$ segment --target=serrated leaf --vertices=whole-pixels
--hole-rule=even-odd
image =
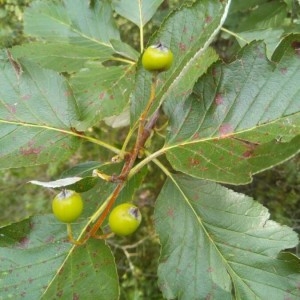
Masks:
[[[78,297],[85,299],[118,299],[119,293],[115,262],[110,250],[104,241],[89,239],[85,245],[75,246],[67,241],[67,234],[66,225],[56,220],[53,215],[46,215],[32,218],[0,229],[0,260],[1,264],[0,281],[0,295],[5,299],[12,295],[16,300],[25,294],[28,299],[50,299],[60,296],[65,299],[72,299]],[[97,184],[90,190],[82,194],[84,205],[84,212],[76,222],[72,224],[73,234],[76,239],[91,224],[91,218],[95,212],[109,196],[115,187],[114,183],[98,180]],[[129,195],[133,195],[135,190],[139,187],[145,174],[144,170],[131,178],[123,189],[117,201],[121,202],[130,201]],[[85,174],[97,165],[94,161],[74,167],[68,174]],[[121,166],[117,164],[101,165],[101,170],[107,174],[113,175],[120,172]]]
[[[118,115],[123,112],[124,108],[128,105],[129,97],[131,90],[130,86],[133,79],[133,75],[127,67],[104,67],[98,64],[90,64],[70,78],[69,82],[71,86],[83,119],[79,126],[80,130],[84,130],[105,118]]]
[[[119,288],[114,258],[110,249],[103,240],[90,240],[84,246],[75,247],[64,263],[51,283],[50,287],[43,294],[41,298],[45,300],[55,298],[58,296],[63,299],[67,298],[78,299],[94,299],[105,300],[110,299],[115,300],[119,299]]]
[[[118,280],[113,256],[108,247],[104,241],[94,240],[88,241],[86,245],[76,247],[69,243],[64,241],[66,233],[65,225],[55,221],[53,216],[43,216],[25,220],[12,226],[8,226],[0,229],[0,259],[1,263],[0,284],[0,291],[2,299],[7,299],[11,298],[18,299],[24,298],[29,299],[53,299],[60,296],[66,299],[73,299],[77,297],[83,297],[99,299],[118,299]]]
[[[105,48],[111,49],[110,39],[119,39],[119,34],[113,17],[113,13],[111,8],[110,1],[96,1],[94,7],[90,8],[88,1],[74,0],[64,0],[60,2],[38,1],[33,2],[29,8],[24,12],[24,29],[26,34],[33,35],[49,42],[66,42],[92,48],[101,50]]]
[[[116,26],[110,1],[96,1],[92,7],[87,1],[75,0],[65,0],[61,2],[55,2],[36,1],[25,11],[24,18],[24,29],[26,34],[35,36],[43,41],[20,46],[14,47],[12,51],[19,58],[24,57],[40,64],[44,67],[52,69],[61,72],[72,72],[77,71],[90,61],[97,61],[101,63],[111,58],[115,52],[110,42],[111,39],[116,40],[120,39],[119,32]]]
[[[54,70],[58,72],[67,72],[71,73],[79,70],[84,67],[87,62],[94,61],[103,62],[111,58],[113,51],[108,47],[98,47],[98,49],[94,49],[90,47],[86,47],[65,42],[52,42],[48,43],[40,42],[35,42],[28,44],[24,44],[21,46],[16,46],[11,49],[13,56],[18,59],[21,58],[26,58],[41,65],[42,67]]]
[[[157,9],[163,1],[163,0],[142,1],[140,0],[113,0],[113,5],[116,12],[120,15],[129,20],[135,24],[140,28],[142,28],[152,17],[155,13]]]
[[[221,2],[216,0],[212,1],[196,1],[192,6],[184,6],[178,10],[170,14],[161,26],[159,30],[151,39],[149,44],[154,44],[159,41],[173,52],[174,56],[174,61],[172,67],[166,72],[161,73],[158,77],[158,85],[156,89],[156,99],[152,106],[152,112],[166,100],[173,102],[179,102],[186,98],[192,91],[192,87],[197,80],[218,57],[214,51],[209,46],[218,32],[226,18],[229,9],[230,1],[225,1]],[[134,125],[139,118],[147,103],[150,95],[151,78],[151,74],[143,69],[139,63],[137,71],[136,86],[131,99],[131,124]]]
[[[196,84],[192,95],[185,101],[175,106],[166,102],[164,108],[166,113],[170,118],[170,130],[164,150],[173,167],[192,176],[235,184],[250,182],[252,174],[271,167],[289,158],[299,152],[300,148],[299,134],[300,134],[299,118],[300,104],[299,99],[300,91],[297,79],[300,75],[300,62],[297,54],[291,46],[286,49],[279,62],[275,64],[267,60],[265,54],[265,46],[261,43],[253,43],[244,49],[237,59],[228,65],[220,63],[214,67]]]
[[[300,275],[299,259],[290,254],[279,254],[281,250],[296,246],[298,242],[297,234],[292,229],[269,220],[269,214],[266,208],[245,195],[239,194],[217,184],[204,181],[181,175],[169,177],[156,202],[155,213],[156,228],[162,245],[162,249],[158,271],[159,285],[166,299],[234,299],[240,300],[249,299],[296,299],[300,296],[299,285]]]
[[[4,168],[27,166],[49,163],[53,160],[57,161],[61,161],[69,157],[79,147],[79,140],[72,136],[72,127],[75,127],[79,117],[76,105],[69,92],[69,87],[64,78],[53,71],[41,69],[36,65],[22,60],[22,66],[10,58],[10,63],[7,58],[0,63],[0,121],[1,125],[0,130],[0,168]]]
[[[245,0],[245,6],[248,6],[248,13],[244,14],[238,15],[237,29],[236,30],[240,32],[257,29],[276,28],[282,26],[286,17],[287,13],[287,5],[282,2],[277,2],[271,3],[269,2],[259,3],[251,8],[249,4]],[[232,14],[228,20],[231,22]],[[246,7],[243,8],[243,3],[240,8],[245,9]]]
[[[138,52],[133,48],[129,45],[121,41],[112,39],[113,40],[110,40],[112,46],[115,52],[120,55],[128,58],[132,60],[137,61],[137,60],[139,56],[139,52]]]
[[[247,44],[253,41],[257,41],[262,40],[266,43],[267,55],[268,58],[271,59],[273,53],[279,43],[284,32],[284,29],[280,28],[268,28],[266,29],[254,30],[241,32],[237,33],[238,36],[243,38],[242,39],[238,38],[237,37],[237,41],[241,47],[243,47]]]

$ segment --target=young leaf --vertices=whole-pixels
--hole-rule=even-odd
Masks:
[[[157,200],[155,210],[155,221],[162,247],[159,269],[158,268],[159,285],[166,299],[174,299],[178,298],[182,300],[199,299],[232,299],[233,295],[235,299],[241,300],[248,299],[297,299],[300,295],[299,287],[300,273],[299,260],[291,254],[278,253],[282,250],[296,246],[298,242],[297,234],[292,229],[269,220],[269,214],[266,208],[249,197],[234,192],[217,184],[180,175],[168,178]]]
[[[282,162],[299,152],[300,146],[299,136],[300,132],[299,119],[300,103],[298,99],[300,95],[300,90],[297,79],[300,75],[300,61],[294,48],[290,45],[285,50],[277,64],[268,61],[265,55],[265,46],[261,43],[253,43],[245,48],[236,60],[227,65],[220,63],[212,68],[195,86],[193,94],[184,102],[167,101],[164,107],[166,113],[170,118],[170,130],[164,149],[171,164],[176,169],[196,177],[235,184],[249,182],[253,174]]]
[[[114,9],[118,14],[131,21],[135,24],[140,28],[144,28],[143,27],[152,17],[155,13],[157,9],[163,1],[163,0],[142,1],[136,0],[113,0]]]
[[[174,12],[164,21],[159,30],[150,40],[150,44],[154,44],[159,41],[173,52],[174,56],[174,61],[172,66],[169,71],[161,73],[158,78],[158,85],[154,105],[153,103],[152,111],[159,107],[161,103],[167,99],[173,99],[178,102],[187,97],[192,91],[192,87],[197,80],[218,57],[216,53],[209,46],[219,31],[226,18],[231,0],[221,2],[216,0],[210,1],[206,0],[204,1],[197,1],[191,6],[185,6]],[[133,93],[131,101],[131,124],[134,125],[139,118],[146,105],[150,94],[151,76],[150,72],[146,71],[139,65],[137,72],[136,83],[136,87]]]
[[[79,142],[73,136],[72,127],[75,127],[79,117],[76,105],[73,98],[69,94],[69,87],[63,77],[50,70],[43,70],[31,63],[23,61],[22,66],[18,64],[18,68],[6,57],[0,63],[0,137],[0,162],[1,168],[28,166],[48,163],[53,160],[58,161],[62,161],[71,155],[79,146]]]

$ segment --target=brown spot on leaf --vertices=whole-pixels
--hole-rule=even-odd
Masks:
[[[218,93],[215,98],[215,100],[214,100],[216,105],[220,105],[224,103],[224,99],[222,95],[223,94]]]
[[[293,41],[291,44],[292,48],[295,50],[295,54],[299,56],[300,56],[300,41]]]
[[[173,218],[175,217],[174,212],[175,212],[173,208],[169,208],[167,212],[167,216]]]
[[[205,22],[206,24],[211,23],[212,19],[212,17],[210,16],[206,16],[205,18]]]
[[[231,135],[229,134],[233,133],[234,130],[232,125],[228,123],[225,123],[221,125],[219,129],[219,131],[220,137],[224,138],[225,137],[228,135]]]
[[[99,95],[99,99],[102,100],[105,98],[105,92],[101,92]]]
[[[194,167],[195,166],[199,165],[200,164],[200,160],[199,160],[195,158],[190,158],[189,161],[190,166]]]
[[[281,74],[285,75],[287,72],[287,68],[285,67],[280,69]]]
[[[31,97],[31,95],[29,94],[24,94],[26,95],[22,95],[21,98],[21,99],[25,101],[30,99]]]
[[[29,237],[24,237],[19,240],[18,248],[27,248],[30,241],[28,238]]]
[[[10,113],[15,114],[16,112],[16,105],[8,105],[6,106]]]
[[[21,147],[20,150],[21,155],[27,156],[30,155],[37,155],[42,151],[42,147],[41,146],[37,147],[32,146],[34,145],[29,145],[26,147]]]
[[[73,296],[73,300],[79,300],[80,298],[78,294],[76,293],[74,293]]]
[[[181,52],[185,52],[187,47],[186,46],[184,43],[179,43],[179,48]]]
[[[249,158],[253,156],[253,154],[254,150],[252,149],[247,151],[246,151],[241,155],[245,158]]]

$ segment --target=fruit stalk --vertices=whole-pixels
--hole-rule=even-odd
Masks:
[[[121,172],[117,179],[119,182],[110,197],[106,206],[104,210],[96,222],[92,227],[88,233],[88,237],[94,237],[106,218],[116,200],[118,196],[125,184],[129,173],[132,168],[141,149],[142,149],[150,135],[151,131],[155,125],[156,122],[159,116],[159,110],[157,109],[152,116],[145,126],[146,119],[148,115],[153,103],[155,99],[155,95],[157,82],[157,74],[153,74],[151,86],[151,90],[149,99],[145,109],[141,115],[139,122],[138,132],[135,144],[132,151],[127,157],[125,163]]]

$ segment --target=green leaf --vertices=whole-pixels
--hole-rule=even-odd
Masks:
[[[266,28],[268,29],[253,30],[241,32],[237,33],[238,36],[243,38],[242,39],[238,38],[237,39],[238,42],[241,47],[243,47],[253,41],[257,41],[262,40],[266,43],[267,51],[267,56],[270,60],[274,51],[278,45],[281,39],[284,32],[284,29],[280,28]]]
[[[21,67],[11,56],[9,61],[6,56],[0,63],[0,121],[1,125],[0,130],[0,164],[2,169],[13,167],[29,166],[48,163],[54,160],[61,161],[69,157],[78,148],[79,144],[78,140],[73,136],[72,127],[75,127],[79,117],[75,101],[71,96],[69,92],[69,87],[63,77],[50,70],[43,70],[33,64],[23,61]]]
[[[85,177],[86,176],[90,176],[93,174],[93,170],[98,169],[103,165],[102,163],[95,161],[87,161],[71,167],[70,169],[66,170],[61,174],[61,178],[79,176]]]
[[[178,10],[170,14],[168,18],[164,21],[159,30],[151,39],[149,44],[153,44],[159,41],[171,50],[174,55],[174,61],[172,67],[166,72],[161,73],[158,77],[158,85],[156,91],[156,100],[152,107],[152,112],[156,109],[166,100],[177,102],[187,97],[192,91],[192,87],[197,80],[218,57],[217,55],[209,46],[221,27],[227,15],[230,1],[225,1],[221,2],[216,0],[210,1],[207,0],[203,1],[197,1],[191,6],[184,6]],[[132,96],[131,103],[131,124],[134,125],[139,118],[149,99],[152,74],[143,69],[140,62],[138,66],[135,89]]]
[[[84,298],[103,299],[118,299],[118,280],[113,256],[110,250],[104,241],[95,240],[91,240],[82,246],[75,246],[64,241],[66,233],[65,225],[55,221],[53,216],[43,216],[25,220],[12,226],[8,226],[0,229],[0,259],[1,263],[0,284],[0,292],[2,299],[19,299],[23,298],[30,299],[53,299],[57,297],[62,297],[66,299]]]
[[[130,72],[132,68],[122,67],[105,67],[101,65],[91,63],[70,78],[69,82],[73,90],[74,97],[76,98],[77,104],[82,116],[82,121],[80,125],[80,130],[84,130],[105,118],[120,115],[128,104],[133,78],[133,74]]]
[[[254,43],[246,47],[235,61],[227,65],[220,63],[216,65],[196,84],[192,95],[186,101],[175,104],[166,102],[164,108],[166,113],[170,118],[170,131],[163,149],[172,165],[176,169],[196,177],[234,184],[246,183],[250,181],[252,174],[271,167],[284,161],[299,152],[300,146],[299,136],[300,132],[300,104],[298,100],[300,95],[300,89],[297,82],[300,75],[300,61],[296,52],[292,47],[286,48],[277,64],[268,61],[265,55],[265,46],[261,43]]]
[[[112,40],[114,39],[110,40],[111,43],[115,52],[120,55],[124,57],[126,57],[134,61],[137,61],[139,56],[139,52],[138,52],[133,48],[129,45],[125,43],[118,40]]]
[[[85,299],[118,299],[119,293],[118,280],[114,258],[105,241],[89,239],[85,245],[75,246],[67,241],[67,234],[66,225],[56,220],[53,214],[31,218],[15,224],[0,228],[0,261],[1,265],[0,276],[0,296],[8,300],[10,294],[13,299],[18,299],[22,296],[31,299],[52,299],[59,297],[66,299],[80,298]],[[90,190],[82,194],[84,205],[84,210],[81,216],[72,226],[74,237],[83,236],[88,229],[97,218],[93,218],[95,212],[106,200],[111,194],[116,184],[99,179],[97,184]],[[147,171],[145,167],[142,171],[131,177],[119,195],[118,202],[131,201],[135,191],[141,184]],[[90,162],[76,166],[64,174],[71,176],[87,175],[97,166],[97,162]],[[105,174],[111,175],[120,173],[122,165],[116,164],[98,165]],[[106,222],[101,228],[106,230]]]
[[[290,228],[269,220],[269,214],[266,208],[245,195],[239,194],[217,184],[204,181],[180,175],[168,178],[157,200],[155,210],[155,221],[162,248],[158,271],[159,285],[166,299],[234,299],[240,300],[251,299],[297,299],[300,295],[299,286],[300,274],[299,259],[292,255],[279,252],[282,250],[296,246],[298,242],[297,234]]]
[[[104,48],[111,49],[110,39],[119,39],[119,33],[113,18],[113,14],[109,0],[97,1],[92,9],[89,5],[88,1],[74,0],[64,0],[55,2],[34,1],[29,8],[25,11],[24,18],[24,29],[26,34],[38,37],[49,42],[67,42],[85,47],[89,47],[100,51]]]
[[[116,12],[120,15],[129,20],[141,28],[150,20],[155,13],[157,9],[163,1],[163,0],[142,1],[138,0],[113,0],[113,5]]]
[[[247,1],[243,1],[248,8],[249,9],[248,13],[237,14],[236,19],[237,22],[236,27],[236,31],[240,32],[257,29],[277,28],[282,26],[287,15],[287,5],[281,1],[273,2],[269,2],[261,3],[251,8]],[[229,23],[234,17],[234,15],[230,15],[228,19]]]
[[[89,6],[88,1],[74,0],[66,0],[59,2],[34,1],[30,7],[25,11],[24,18],[24,30],[27,35],[32,35],[43,41],[19,46],[13,48],[13,54],[18,58],[24,57],[38,63],[44,67],[52,69],[61,72],[72,72],[77,71],[90,61],[94,61],[103,62],[111,58],[115,51],[110,42],[111,39],[120,40],[119,32],[116,26],[110,1],[95,1],[93,7]]]
[[[119,299],[119,287],[114,258],[111,251],[104,241],[100,240],[90,240],[84,246],[75,247],[64,263],[51,283],[50,287],[42,295],[41,299],[54,299],[58,296],[62,298],[81,299],[97,299],[102,300],[113,299]]]
[[[41,65],[42,67],[51,69],[60,72],[67,72],[71,73],[79,70],[84,67],[87,62],[94,61],[103,62],[111,58],[112,50],[107,47],[96,49],[91,48],[64,42],[52,42],[48,43],[40,42],[34,42],[29,44],[24,44],[21,46],[16,46],[11,49],[13,56],[17,59],[22,58],[26,58]]]

